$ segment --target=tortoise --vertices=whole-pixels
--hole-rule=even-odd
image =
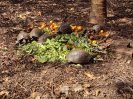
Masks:
[[[89,63],[91,59],[95,57],[97,55],[91,55],[87,52],[83,50],[74,50],[70,52],[66,57],[68,63],[76,63],[80,64]]]
[[[39,43],[47,42],[45,41],[48,39],[52,39],[53,36],[49,34],[43,34],[43,35],[39,37],[38,42]]]
[[[20,32],[17,37],[17,38],[18,43],[26,43],[30,42],[30,38],[28,34],[25,32]]]
[[[30,36],[30,37],[32,40],[36,40],[37,41],[40,36],[44,34],[43,33],[40,29],[36,28],[35,28],[31,31]]]
[[[58,28],[58,32],[56,33],[63,34],[68,34],[72,33],[72,29],[70,25],[66,23],[64,23]]]
[[[84,32],[85,35],[83,35],[87,38],[88,38],[92,35],[91,32],[95,31],[92,29],[88,29],[90,30],[86,30],[85,34]]]
[[[93,35],[91,33],[91,32],[98,33],[102,30],[103,30],[103,26],[105,25],[94,25],[93,27],[89,28],[90,29],[85,32],[85,37],[88,38]],[[95,39],[97,38],[96,36]],[[95,36],[94,34],[93,36]]]
[[[102,30],[103,29],[103,25],[95,25],[92,27],[92,31],[93,29],[95,33],[99,33],[101,29]]]

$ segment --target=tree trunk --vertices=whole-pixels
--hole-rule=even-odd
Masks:
[[[95,24],[102,24],[106,23],[107,14],[106,7],[106,0],[91,0],[91,6],[90,19],[90,23]]]

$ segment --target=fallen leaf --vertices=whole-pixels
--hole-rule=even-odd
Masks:
[[[112,23],[115,23],[114,19],[113,21],[112,19]]]
[[[98,96],[101,92],[102,91],[98,90],[96,92],[96,96]]]
[[[125,63],[127,64],[130,64],[131,60],[129,60]]]
[[[9,73],[9,71],[7,70],[3,71],[0,73]]]
[[[75,92],[79,91],[78,92],[83,90],[84,89],[80,86],[76,86],[74,89]]]
[[[105,59],[100,58],[98,59],[96,60],[98,61],[103,61]]]
[[[60,90],[61,92],[66,94],[67,95],[68,95],[69,87],[70,86],[63,86]]]
[[[91,84],[85,84],[82,86],[86,88],[91,87]]]
[[[40,98],[43,99],[47,99],[51,96],[48,94],[44,95]]]
[[[98,77],[94,77],[94,76],[90,74],[85,72],[84,74],[91,78],[92,79],[100,78],[100,76]]]
[[[34,92],[30,95],[29,99],[41,99],[39,98],[43,95],[42,94],[38,92]]]
[[[75,8],[71,8],[70,11],[73,11],[74,9]]]
[[[56,6],[58,4],[54,3],[53,6]]]
[[[10,93],[7,91],[1,91],[0,94],[0,96],[4,94],[8,95]]]
[[[131,21],[126,22],[129,24],[130,24],[133,22]]]
[[[85,96],[91,95],[90,94],[86,89],[84,95]]]
[[[93,79],[95,79],[95,77],[94,76],[90,74],[85,72],[84,74]]]
[[[107,82],[105,85],[109,85],[110,83]]]
[[[74,66],[82,67],[82,65],[80,64],[78,64]]]
[[[43,74],[47,73],[47,71],[43,70],[42,72]]]
[[[41,96],[36,96],[35,99],[40,99]]]
[[[26,11],[27,16],[28,14],[32,14],[30,13],[32,12]]]

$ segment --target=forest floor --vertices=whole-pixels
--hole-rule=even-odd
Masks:
[[[107,40],[113,40],[116,47],[108,46],[109,51],[106,60],[101,62],[84,64],[82,67],[77,67],[72,65],[71,67],[59,62],[47,63],[39,63],[35,61],[33,56],[28,56],[24,58],[20,55],[19,57],[15,51],[16,45],[16,38],[19,32],[16,28],[26,28],[33,25],[35,26],[39,26],[40,22],[45,22],[47,23],[51,20],[58,24],[63,20],[64,15],[68,15],[67,22],[73,25],[82,26],[87,29],[93,25],[89,23],[89,16],[91,3],[90,0],[0,0],[0,98],[3,99],[133,99],[133,64],[132,55],[133,49],[126,46],[129,42],[132,42],[133,36],[133,1],[129,0],[107,0],[108,25],[105,28],[106,32],[111,30],[111,37]],[[121,49],[125,48],[125,51],[121,50]],[[4,51],[7,47],[8,50]],[[41,16],[37,16],[38,13]]]

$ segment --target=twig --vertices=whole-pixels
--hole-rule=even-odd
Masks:
[[[112,7],[117,7],[119,6],[113,3],[111,2],[113,1],[108,2],[110,3]]]
[[[22,88],[25,89],[26,92],[28,90],[23,86],[21,84],[17,84]]]
[[[54,99],[56,99],[54,93],[54,87],[52,83],[52,90],[51,94]],[[52,78],[52,82],[53,84],[53,80]]]

